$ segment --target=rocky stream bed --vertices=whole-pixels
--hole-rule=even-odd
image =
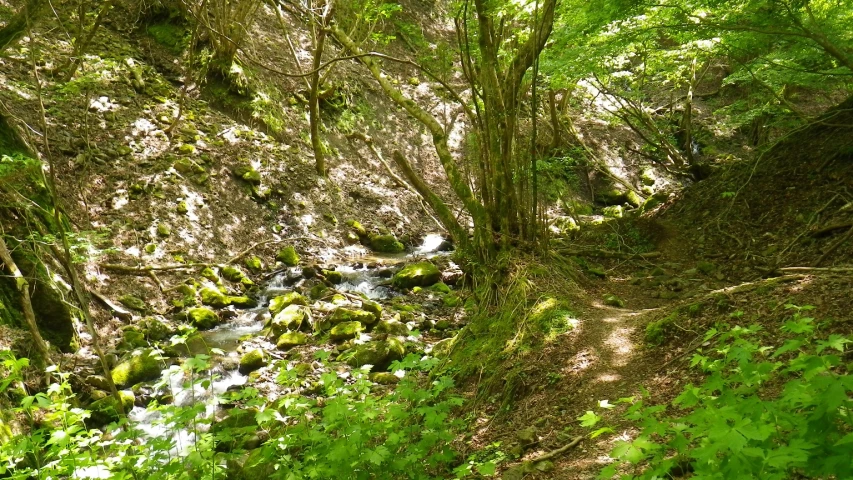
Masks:
[[[193,432],[178,428],[161,413],[160,405],[195,406],[201,418],[214,418],[213,425],[228,421],[230,404],[223,395],[250,386],[269,401],[291,394],[314,395],[322,390],[322,374],[332,371],[346,380],[354,369],[370,369],[369,380],[388,389],[398,381],[403,371],[388,371],[394,361],[403,359],[407,354],[440,355],[462,323],[462,298],[454,288],[463,273],[450,259],[447,242],[437,235],[428,235],[421,246],[408,254],[368,256],[334,266],[303,262],[290,246],[279,251],[275,270],[262,274],[257,256],[245,260],[246,269],[230,265],[202,270],[199,278],[192,278],[174,288],[174,315],[137,318],[123,329],[121,342],[113,357],[112,380],[119,387],[128,418],[147,439],[172,438],[175,454],[186,454],[201,430]],[[93,373],[82,380],[94,423],[101,426],[119,418],[117,404],[109,394],[106,378]],[[260,431],[240,445],[250,449],[265,440]],[[288,372],[289,382],[281,381],[281,371]]]

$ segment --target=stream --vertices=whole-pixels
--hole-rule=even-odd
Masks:
[[[185,371],[177,364],[163,370],[159,381],[151,382],[146,386],[146,397],[154,399],[169,399],[174,406],[185,407],[204,404],[202,416],[209,418],[216,414],[220,396],[233,389],[247,384],[248,376],[239,372],[237,368],[227,369],[223,365],[221,358],[203,375],[211,381],[203,387],[201,382],[190,382]],[[299,288],[305,281],[300,267],[293,267],[282,271],[271,278],[257,297],[258,307],[235,311],[236,315],[224,323],[212,329],[199,332],[208,349],[219,349],[228,357],[232,366],[239,362],[240,355],[237,349],[246,337],[261,332],[271,316],[268,308],[271,300],[275,297]],[[363,295],[372,300],[383,301],[400,294],[387,286],[392,268],[417,259],[429,258],[450,253],[440,251],[446,244],[444,238],[437,234],[430,234],[425,237],[422,244],[412,252],[393,255],[362,255],[335,267],[342,275],[343,281],[335,287],[339,291]],[[173,455],[187,455],[196,440],[196,433],[179,429],[158,410],[137,405],[128,414],[129,420],[149,438],[172,438],[174,442]],[[199,433],[209,425],[201,423]],[[190,349],[190,354],[203,353],[207,351],[196,352]]]

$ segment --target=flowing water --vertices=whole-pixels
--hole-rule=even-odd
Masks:
[[[209,417],[215,414],[221,396],[230,388],[245,385],[248,377],[235,370],[227,371],[217,364],[206,372],[209,382],[194,382],[181,367],[174,365],[162,371],[161,380],[150,387],[152,398],[170,398],[175,406],[203,405],[202,416]],[[410,254],[375,256],[363,256],[347,264],[337,266],[336,270],[342,274],[343,282],[335,287],[340,291],[362,294],[373,300],[385,300],[398,294],[386,285],[389,281],[388,265],[402,264],[414,258],[429,258],[448,253],[438,251],[446,242],[438,233],[425,236],[423,243]],[[200,332],[208,348],[217,348],[238,359],[237,348],[244,337],[261,331],[266,321],[270,318],[269,303],[272,298],[292,290],[303,281],[301,269],[297,267],[284,270],[270,279],[258,298],[258,307],[237,311],[235,316],[227,322],[213,329]],[[185,455],[195,441],[195,433],[177,428],[160,411],[138,406],[133,408],[128,417],[143,434],[151,438],[171,438],[176,442],[172,454]]]

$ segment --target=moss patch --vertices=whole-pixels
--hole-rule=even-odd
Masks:
[[[120,388],[127,387],[141,382],[158,378],[161,371],[161,363],[155,355],[153,350],[149,349],[145,349],[137,351],[128,359],[118,364],[111,372],[111,377],[116,386]]]
[[[281,262],[287,266],[297,266],[300,260],[300,257],[293,246],[287,246],[279,251],[276,256],[276,260]]]
[[[440,281],[441,277],[441,273],[435,265],[429,262],[419,262],[406,266],[393,277],[392,282],[395,287],[403,289],[410,289],[419,286],[423,287],[432,285]]]

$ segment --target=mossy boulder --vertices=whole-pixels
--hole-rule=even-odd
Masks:
[[[158,224],[156,229],[158,236],[163,237],[167,237],[171,235],[171,228],[168,224],[164,223],[159,223],[161,224]]]
[[[357,368],[366,365],[373,365],[373,370],[378,371],[386,369],[393,361],[402,359],[405,354],[405,345],[395,338],[390,338],[386,340],[373,341],[358,345],[343,353],[338,359],[345,362],[352,367]]]
[[[361,223],[354,219],[350,219],[345,222],[358,237],[367,237],[367,232],[365,228]]]
[[[257,256],[253,256],[245,259],[245,266],[251,271],[256,273],[262,271],[264,267],[261,259]]]
[[[284,350],[288,350],[294,347],[307,344],[308,342],[308,337],[304,333],[292,331],[290,332],[286,332],[279,336],[276,345],[278,349]]]
[[[442,282],[438,282],[431,286],[430,289],[431,290],[438,293],[443,294],[449,294],[451,291],[450,287],[446,284]]]
[[[378,334],[387,334],[393,336],[408,336],[410,332],[406,324],[398,321],[379,321],[372,331]]]
[[[621,205],[626,203],[635,207],[639,207],[641,204],[641,199],[634,191],[622,191],[618,189],[611,189],[609,190],[604,190],[597,193],[594,200],[598,203],[609,206]]]
[[[213,287],[206,287],[201,289],[200,293],[202,302],[205,305],[211,306],[215,308],[223,308],[231,304],[230,298],[218,289]]]
[[[334,341],[342,341],[358,337],[360,333],[364,330],[364,326],[359,321],[350,321],[348,322],[343,322],[336,325],[331,329],[329,334],[331,339]]]
[[[229,265],[223,267],[220,271],[222,277],[229,281],[234,282],[239,282],[245,277],[245,273],[238,267]]]
[[[304,322],[306,316],[304,307],[295,304],[288,306],[275,315],[270,321],[270,327],[274,335],[279,335],[289,330],[299,330]]]
[[[373,314],[378,321],[381,317],[382,311],[382,306],[377,302],[370,300],[362,300],[361,308],[364,310],[369,312]]]
[[[657,192],[647,198],[643,203],[640,208],[640,213],[645,213],[650,211],[667,201],[669,197],[668,193],[662,192]]]
[[[121,400],[121,409],[118,408],[118,402],[112,395],[108,394],[90,404],[87,409],[90,411],[90,417],[91,427],[97,428],[119,420],[121,411],[127,413],[134,407],[135,397],[132,391],[126,390],[122,390],[118,392]]]
[[[300,259],[300,257],[293,246],[287,246],[279,251],[276,256],[276,260],[282,263],[287,266],[298,266]]]
[[[170,337],[171,335],[175,333],[175,329],[169,324],[155,317],[148,317],[141,320],[138,325],[140,331],[144,334],[145,338],[151,341],[160,341]]]
[[[259,349],[254,349],[244,354],[240,360],[238,369],[240,373],[247,374],[261,368],[267,364],[267,359],[265,353]]]
[[[344,322],[359,322],[364,325],[373,325],[377,320],[373,314],[364,310],[347,308],[345,307],[338,307],[322,322],[321,331]]]
[[[237,166],[232,169],[232,174],[236,177],[241,179],[251,184],[256,185],[261,183],[261,174],[251,166],[247,164],[242,164]]]
[[[405,246],[394,236],[390,234],[374,234],[369,236],[369,246],[373,251],[381,253],[400,253],[405,250]]]
[[[441,273],[435,265],[429,262],[425,261],[411,264],[408,265],[394,275],[392,279],[392,284],[396,287],[402,289],[410,289],[419,286],[424,287],[433,285],[441,280]]]
[[[309,301],[301,294],[297,292],[289,292],[276,297],[270,302],[269,309],[270,313],[275,316],[276,315],[290,305],[298,305],[307,306]]]
[[[200,273],[202,277],[212,282],[217,283],[221,280],[218,275],[211,267],[205,267]]]
[[[136,311],[143,312],[147,310],[147,306],[145,302],[141,299],[131,294],[127,294],[120,297],[119,302],[123,305],[128,308]]]
[[[448,356],[453,348],[456,337],[447,338],[443,339],[434,344],[431,351],[431,355],[437,358],[444,358]]]
[[[625,308],[625,302],[619,297],[615,295],[609,294],[604,297],[604,304],[610,306],[618,308]]]
[[[197,308],[192,308],[187,311],[187,318],[192,325],[200,330],[204,330],[212,328],[219,324],[220,320],[217,314],[211,309],[203,307],[199,307]]]
[[[257,306],[257,301],[251,297],[245,296],[228,296],[227,298],[230,306],[231,305],[238,308],[252,308]]]
[[[128,359],[118,364],[111,372],[112,379],[116,386],[120,388],[128,387],[147,380],[153,380],[159,377],[162,369],[161,363],[152,349],[135,350]]]
[[[326,280],[335,285],[339,284],[343,282],[343,276],[340,272],[332,270],[322,270],[322,273]]]

